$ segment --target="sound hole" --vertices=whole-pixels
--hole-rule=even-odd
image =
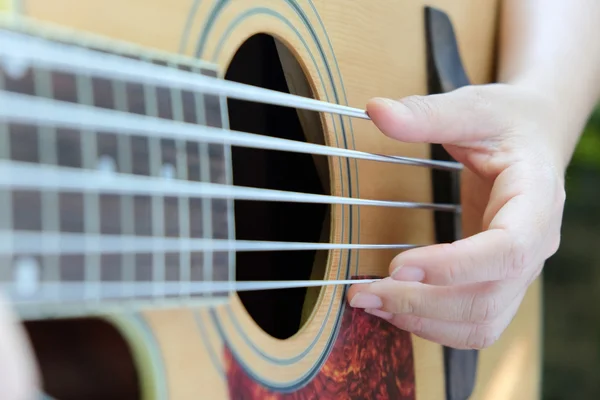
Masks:
[[[25,328],[31,342],[40,370],[44,392],[54,398],[62,400],[89,400],[122,399],[135,400],[141,398],[140,383],[129,347],[117,329],[101,319],[89,318],[79,318],[75,319],[29,321],[25,323]]]
[[[232,152],[233,164],[233,180],[235,185],[308,193],[329,194],[329,173],[326,159],[309,155],[257,149],[234,148]],[[308,242],[328,241],[329,237],[328,205],[254,201],[235,201],[235,221],[236,239],[243,240]],[[290,92],[289,86],[294,88],[294,95],[299,91],[313,96],[307,80],[295,57],[279,42],[270,35],[259,34],[250,38],[239,48],[228,69],[225,79],[284,92]],[[324,142],[320,115],[284,107],[234,100],[229,100],[228,105],[230,125],[231,129],[299,141]],[[319,288],[308,289],[300,288],[247,292],[240,292],[239,296],[250,315],[264,331],[276,338],[285,339],[296,333],[308,318],[319,294]],[[236,277],[237,281],[262,280],[277,281],[319,279],[324,279],[327,252],[303,251],[282,251],[278,252],[243,252],[236,255]]]

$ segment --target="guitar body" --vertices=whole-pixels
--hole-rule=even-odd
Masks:
[[[108,308],[99,314],[27,319],[26,325],[41,366],[46,391],[59,399],[132,398],[155,399],[347,399],[352,398],[405,399],[447,399],[443,347],[394,328],[374,317],[346,306],[343,285],[317,288],[236,293],[211,301],[167,302],[137,309]],[[112,41],[131,43],[126,52],[152,54],[166,62],[210,70],[224,78],[360,108],[373,96],[396,98],[428,92],[424,6],[423,1],[245,0],[99,1],[27,0],[0,2],[14,23],[51,37],[54,31],[84,45],[91,41],[110,49]],[[234,184],[369,199],[433,202],[432,172],[427,168],[342,158],[304,155],[275,156],[265,150],[231,149]],[[340,205],[258,205],[235,201],[235,234],[242,239],[350,243],[434,243],[436,239],[434,213],[427,210]],[[217,103],[217,126],[374,153],[430,159],[430,145],[400,143],[382,136],[370,121],[328,114],[319,114],[229,100]],[[473,399],[535,399],[540,397],[541,283],[533,283],[515,319],[497,344],[479,352]],[[331,250],[302,254],[293,252],[238,254],[234,272],[238,280],[340,279],[386,276],[396,250]],[[497,8],[496,0],[439,1],[431,4],[448,14],[453,23],[465,70],[474,84],[493,81]]]

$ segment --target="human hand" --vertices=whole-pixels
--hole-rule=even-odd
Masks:
[[[542,93],[507,83],[478,86],[469,86],[444,94],[428,96],[413,96],[397,101],[376,98],[369,102],[367,110],[373,122],[387,136],[405,142],[441,143],[454,158],[465,166],[462,176],[462,200],[465,238],[452,243],[428,246],[405,251],[393,259],[389,268],[390,277],[374,283],[353,285],[347,293],[351,307],[362,308],[402,329],[429,340],[454,348],[477,349],[488,347],[497,340],[515,315],[528,287],[540,273],[545,260],[555,253],[559,247],[563,207],[565,199],[564,176],[567,156],[562,143],[567,124],[559,120],[558,107]]]
[[[39,398],[40,392],[39,379],[38,372],[31,349],[27,340],[25,332],[12,312],[9,305],[0,293],[0,399],[5,400],[35,400]]]

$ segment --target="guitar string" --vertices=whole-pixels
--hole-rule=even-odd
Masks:
[[[296,288],[321,287],[341,285],[366,284],[377,282],[383,280],[380,278],[366,278],[362,279],[330,280],[304,280],[282,281],[216,281],[188,282],[190,291],[186,294],[197,295],[208,293],[273,290]],[[51,300],[57,301],[55,297],[50,297],[47,293],[59,289],[61,295],[60,302],[66,302],[80,299],[85,289],[85,284],[77,282],[64,282],[58,283],[42,282],[28,296],[22,296],[14,286],[4,284],[0,284],[0,289],[16,299],[15,303],[36,303]],[[155,283],[151,281],[145,282],[102,282],[99,297],[118,299],[119,298],[128,298],[139,296],[154,296]],[[181,289],[179,282],[161,282],[161,292],[166,295],[176,295],[180,293]],[[123,292],[124,288],[133,290],[133,295]]]
[[[367,114],[362,110],[236,83],[130,60],[126,61],[118,57],[64,45],[56,45],[34,38],[22,36],[5,44],[7,37],[3,33],[0,53],[9,56],[3,59],[6,67],[19,75],[31,64],[71,72],[97,73],[103,76],[149,84],[159,84],[184,90],[193,90],[227,97],[323,112],[329,112],[357,118],[369,119]],[[212,128],[202,129],[203,139],[210,143],[230,144],[251,147],[266,148],[324,155],[348,157],[453,170],[463,168],[459,163],[441,162],[430,160],[380,155],[266,137],[242,132],[235,132]],[[267,191],[263,189],[243,188],[241,192],[233,193],[231,187],[194,182],[198,188],[188,187],[189,191],[204,189],[203,194],[239,199],[314,202],[332,204],[374,205],[396,207],[420,208],[460,212],[460,206],[357,199],[289,192],[282,192],[297,198],[286,197],[279,191]],[[192,291],[264,290],[291,287],[303,287],[372,282],[377,280],[358,280],[238,282],[194,282]],[[254,243],[238,241],[226,245],[258,252],[260,246],[282,249],[301,248],[323,249],[362,248],[411,248],[417,245],[368,245],[270,242]],[[34,188],[38,188],[40,182],[50,182],[49,188],[57,189],[56,185],[40,176],[40,169],[22,165],[16,167],[14,162],[2,169],[4,179],[7,174],[16,173],[22,183],[23,172],[30,173],[29,177],[35,178]],[[144,119],[149,117],[136,116],[138,121],[129,121],[113,129],[126,131],[144,120],[145,127],[166,121]],[[64,181],[74,176],[58,168],[46,176]],[[110,176],[110,180],[125,179],[120,184],[137,184],[138,178]],[[39,117],[37,122],[60,123],[47,117],[52,114],[45,109],[39,115],[46,116],[46,121]],[[89,120],[83,115],[77,114],[78,126],[86,126]],[[174,125],[190,127],[170,121],[164,132],[173,132]],[[61,109],[59,113],[72,112],[75,107],[80,114],[83,106],[70,105],[72,110]],[[98,128],[99,115],[93,115],[93,127]],[[121,283],[109,286],[121,294]],[[193,139],[199,140],[198,126],[193,125],[195,131]],[[179,283],[175,283],[174,293],[179,293],[181,289]],[[3,115],[8,120],[12,119],[10,110]],[[79,174],[82,181],[92,177]],[[136,287],[144,288],[144,283],[134,283]],[[6,185],[21,185],[13,180]],[[191,135],[181,128],[182,136]],[[98,190],[98,186],[92,185],[91,190]],[[69,124],[69,118],[61,122]],[[75,288],[79,283],[73,283],[71,287]],[[97,112],[90,109],[82,112]],[[12,100],[4,104],[13,105]],[[155,288],[155,283],[150,282],[151,287]],[[222,135],[218,139],[217,130]],[[27,112],[33,115],[30,107]],[[113,190],[120,190],[115,187],[109,187]],[[71,124],[74,116],[70,114]],[[308,196],[300,199],[296,196]],[[103,291],[108,288],[103,284]],[[264,192],[257,195],[258,190]],[[110,118],[120,118],[114,115]]]
[[[160,252],[175,252],[180,249],[186,252],[200,252],[204,251],[213,252],[233,251],[240,252],[322,250],[396,249],[400,250],[416,248],[424,246],[416,244],[368,244],[300,242],[214,239],[179,237],[165,237],[156,242],[156,237],[127,235],[95,234],[56,232],[47,232],[41,233],[19,230],[0,231],[0,254],[24,254],[33,253],[47,255],[58,255],[81,254],[87,240],[94,243],[93,249],[85,250],[87,254],[102,253],[143,253],[155,251]],[[57,246],[44,246],[44,238]],[[127,242],[127,250],[123,249],[123,240]]]
[[[196,141],[214,144],[221,144],[252,148],[297,152],[314,155],[335,156],[374,161],[427,167],[445,170],[462,170],[462,164],[454,162],[442,161],[396,156],[381,155],[354,150],[302,142],[250,133],[205,126],[113,110],[103,109],[81,104],[77,104],[20,94],[0,91],[0,103],[4,104],[0,111],[0,120],[22,123],[49,124],[67,128],[96,130],[117,131],[121,134],[128,135],[143,134],[148,137],[155,137]]]
[[[25,47],[27,47],[28,41],[33,41],[37,44],[36,48],[38,47],[42,49],[48,49],[52,45],[45,41],[40,41],[40,39],[32,38],[26,38],[25,41],[24,46],[20,46],[16,48],[22,50]],[[56,59],[50,56],[57,55],[52,53],[49,55],[42,51],[34,53],[42,58],[40,59],[50,62]],[[25,107],[21,104],[18,105],[21,107],[17,108],[14,105],[12,108],[12,113],[8,112],[6,114],[13,115],[18,114],[15,109],[20,110],[28,109],[28,113],[29,119],[32,114],[31,110]],[[91,56],[92,52],[84,49],[74,48],[71,47],[70,50],[77,52],[80,51],[84,51],[86,56]],[[118,128],[122,129],[128,126],[136,126],[130,123],[125,123]],[[40,110],[43,111],[35,114],[44,115],[51,114],[46,111]],[[176,70],[172,69],[165,69],[168,71],[172,71],[181,72],[185,73],[185,71]],[[69,120],[69,118],[63,118],[67,116],[63,114],[62,122],[64,123],[65,119]],[[79,121],[84,121],[83,116],[79,116]],[[5,46],[8,48],[15,48],[14,44],[12,42],[13,46]],[[21,113],[21,118],[27,119],[27,115],[23,116]],[[116,58],[114,59],[120,62],[124,61],[120,59]],[[86,65],[90,66],[90,61],[88,58],[88,62]],[[69,65],[77,64],[69,61]],[[73,119],[73,115],[69,115],[71,120]],[[158,121],[154,120],[153,122],[155,125]],[[47,57],[41,57],[41,55],[45,55]],[[429,206],[424,206],[427,208],[432,208]],[[67,47],[64,45],[57,45],[60,46]],[[217,82],[222,82],[221,80],[217,80]],[[12,33],[8,33],[9,37]],[[7,104],[11,104],[10,100]],[[24,56],[21,53],[20,56]],[[101,56],[105,56],[103,53]],[[107,120],[111,120],[108,117]],[[171,122],[170,124],[176,124]],[[165,68],[163,67],[157,67],[160,68]],[[210,79],[215,79],[214,77]],[[343,204],[348,204],[347,202]],[[10,61],[7,63],[10,64]],[[5,63],[7,62],[5,59]],[[24,62],[23,60],[20,61]],[[7,38],[2,38],[5,39]],[[139,63],[142,64],[144,63]],[[322,146],[325,147],[327,146]],[[438,209],[440,208],[435,208]]]
[[[215,198],[239,200],[326,204],[368,206],[432,210],[458,213],[462,211],[460,205],[435,203],[390,201],[315,194],[259,188],[237,186],[203,182],[187,181],[149,176],[133,175],[114,172],[105,174],[93,171],[69,167],[59,167],[52,165],[43,165],[14,161],[0,161],[0,187],[15,189],[29,189],[46,191],[59,189],[65,192],[80,193],[90,191],[98,191],[106,194],[180,196],[202,198]]]
[[[170,88],[250,101],[321,112],[338,114],[361,119],[370,119],[365,110],[304,97],[202,75],[136,60],[66,44],[51,42],[47,40],[18,33],[0,30],[0,61],[4,62],[5,69],[14,76],[22,75],[30,65],[64,72],[81,73],[146,85],[164,86]]]

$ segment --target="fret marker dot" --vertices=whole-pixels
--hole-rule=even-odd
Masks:
[[[32,257],[21,257],[15,263],[14,270],[17,293],[21,296],[32,296],[38,289],[40,278],[40,266],[36,259]]]
[[[99,159],[97,163],[97,169],[102,172],[109,173],[115,173],[116,169],[116,165],[115,160],[111,157],[107,155],[102,155]]]
[[[160,173],[161,176],[167,179],[174,179],[175,175],[175,168],[172,164],[168,163],[166,163],[162,165]]]
[[[5,58],[1,61],[4,70],[9,77],[16,80],[22,78],[25,74],[29,67],[29,61],[24,57],[14,56]]]

